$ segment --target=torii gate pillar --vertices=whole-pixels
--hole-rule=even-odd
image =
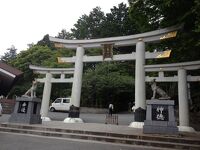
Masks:
[[[144,68],[145,62],[145,42],[141,39],[140,38],[136,45],[136,60],[135,77],[135,113],[135,117],[134,122],[131,123],[130,126],[141,128],[143,127],[144,122],[146,115],[146,98],[145,81],[145,72]]]
[[[179,69],[178,72],[178,87],[179,103],[179,131],[188,131],[193,132],[194,130],[193,128],[189,126],[189,110],[188,99],[188,95],[187,78],[187,73],[185,69]]]
[[[41,107],[41,117],[43,121],[50,121],[50,118],[47,117],[49,107],[49,103],[51,92],[52,83],[51,82],[52,74],[50,73],[46,73],[46,77],[44,86],[43,95]]]
[[[81,94],[82,80],[83,68],[83,64],[84,48],[82,47],[77,47],[76,54],[75,69],[74,75],[74,79],[72,87],[72,102],[75,107],[80,107],[80,100]]]
[[[145,62],[145,44],[141,39],[136,45],[136,60],[135,77],[135,84],[137,88],[135,88],[135,103],[136,109],[139,108],[145,109],[146,105],[145,102],[146,98],[145,85],[145,72],[144,68]]]
[[[80,110],[80,104],[81,92],[82,82],[83,66],[83,60],[84,52],[84,48],[79,46],[78,48],[77,46],[76,54],[75,67],[74,78],[72,88],[72,96],[71,94],[72,100],[72,105],[75,107],[70,107],[69,116],[64,121],[65,123],[78,122],[82,123],[83,122],[82,119],[79,118]]]

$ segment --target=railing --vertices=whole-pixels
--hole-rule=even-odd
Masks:
[[[105,124],[114,124],[118,125],[118,115],[113,115],[107,114],[105,120]]]

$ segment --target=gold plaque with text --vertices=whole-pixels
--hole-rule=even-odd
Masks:
[[[166,58],[170,57],[171,51],[172,50],[165,50],[167,51],[163,51],[163,53],[158,55],[156,58]]]
[[[170,38],[176,37],[177,33],[177,31],[172,31],[174,32],[170,32],[161,37],[160,36],[160,40],[162,40]]]
[[[54,46],[57,48],[63,48],[65,46],[63,44],[59,43],[54,43]]]

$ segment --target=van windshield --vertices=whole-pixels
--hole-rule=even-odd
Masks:
[[[54,103],[61,103],[61,99],[59,98],[55,100]]]

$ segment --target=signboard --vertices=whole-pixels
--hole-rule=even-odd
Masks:
[[[176,37],[177,33],[177,31],[172,31],[174,32],[170,32],[161,37],[160,36],[160,40],[162,40],[170,38]]]
[[[106,58],[113,58],[113,44],[104,44],[103,47],[103,60]]]
[[[168,106],[164,105],[152,105],[152,120],[155,121],[168,121],[169,120],[168,113]]]
[[[61,43],[54,43],[54,46],[57,48],[64,48],[64,45]]]
[[[171,51],[172,50],[168,50],[164,51],[161,55],[160,53],[156,58],[166,58],[170,57]]]
[[[28,101],[23,101],[25,102],[20,102],[19,105],[18,113],[27,113],[28,105]]]

